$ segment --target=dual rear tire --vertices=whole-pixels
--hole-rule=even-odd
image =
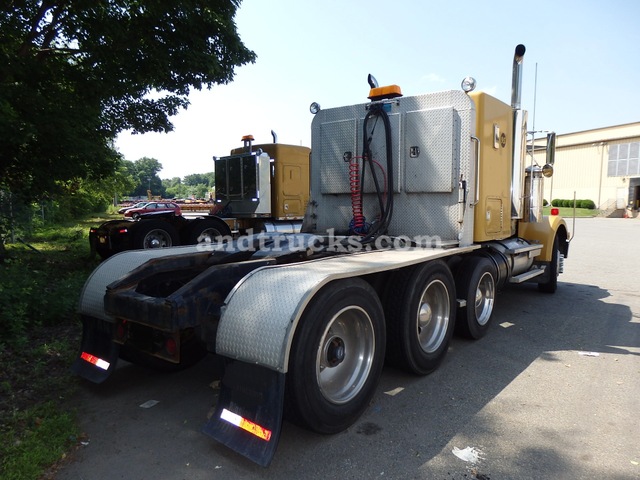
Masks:
[[[484,336],[489,329],[495,301],[496,289],[496,268],[488,258],[471,256],[464,259],[459,266],[456,277],[456,289],[458,293],[458,298],[465,300],[465,305],[459,308],[456,326],[456,333],[461,336],[472,339],[478,339]]]
[[[387,295],[386,309],[388,344],[387,363],[416,374],[423,375],[429,374],[437,368],[446,354],[454,328],[456,312],[454,279],[447,264],[439,259],[396,272],[390,280]]]
[[[397,271],[389,279],[384,310],[376,291],[365,280],[358,278],[339,280],[327,284],[311,301],[300,319],[290,352],[286,389],[286,415],[292,422],[320,433],[336,433],[347,428],[356,421],[368,406],[374,396],[385,359],[390,364],[419,375],[429,374],[437,368],[445,357],[456,323],[456,290],[467,296],[467,307],[460,309],[459,330],[471,338],[481,338],[488,329],[495,296],[495,271],[488,259],[472,256],[461,264],[456,283],[447,262],[436,260]]]

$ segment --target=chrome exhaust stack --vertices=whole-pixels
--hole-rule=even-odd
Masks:
[[[521,107],[522,75],[523,67],[522,68],[523,59],[526,49],[524,45],[518,44],[515,50],[512,73],[512,90],[511,105],[514,110],[520,109]]]
[[[521,109],[523,58],[526,50],[524,45],[518,44],[515,50],[512,74],[512,89],[511,106],[513,110],[513,143],[512,160],[513,164],[512,173],[511,201],[512,205],[512,219],[519,219],[523,218],[524,167],[526,154],[526,134],[527,112]]]

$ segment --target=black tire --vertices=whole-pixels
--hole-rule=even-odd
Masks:
[[[113,255],[114,252],[113,252],[108,249],[97,248],[96,251],[96,252],[99,256],[103,260],[108,258]]]
[[[496,294],[496,269],[489,259],[482,257],[467,257],[462,262],[456,276],[456,289],[458,297],[466,300],[466,306],[458,308],[455,332],[460,335],[472,339],[479,339],[486,334],[490,326]]]
[[[287,418],[297,424],[319,433],[328,434],[343,431],[356,421],[368,406],[375,392],[384,362],[385,338],[384,316],[380,300],[371,286],[361,278],[333,281],[316,294],[303,313],[296,331],[291,350],[287,378]]]
[[[446,354],[450,340],[454,330],[456,307],[455,285],[452,274],[446,263],[439,259],[395,272],[390,280],[386,303],[387,345],[387,363],[419,375],[429,374],[437,368]]]
[[[202,220],[193,220],[194,224],[190,227],[187,238],[188,244],[211,243],[219,242],[225,237],[231,237],[231,231],[228,225],[224,221],[216,219],[204,219]]]
[[[107,258],[114,253],[107,247],[101,246],[97,237],[96,234],[90,232],[89,236],[90,248],[90,258],[94,259],[95,253],[103,260]]]
[[[140,217],[140,213],[136,213],[138,212],[134,213],[133,212],[132,217],[134,219],[136,219]]]
[[[549,274],[545,282],[538,283],[538,290],[545,293],[554,293],[557,289],[557,281],[559,273],[559,262],[560,260],[559,239],[557,234],[554,239],[552,257],[551,261],[547,267]]]
[[[180,245],[179,237],[177,232],[173,226],[166,222],[161,220],[144,220],[137,223],[133,238],[133,248],[136,249],[162,248],[176,246]]]

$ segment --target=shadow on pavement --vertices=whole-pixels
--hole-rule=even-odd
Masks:
[[[200,433],[216,397],[215,381],[220,378],[220,363],[211,355],[192,368],[175,374],[162,374],[124,363],[104,385],[83,384],[78,398],[83,426],[89,438],[89,445],[77,453],[76,461],[59,471],[58,479],[175,478],[308,478],[475,478],[568,478],[592,478],[623,479],[614,472],[598,470],[604,467],[579,454],[579,445],[559,445],[558,439],[573,435],[574,423],[541,425],[549,407],[543,399],[526,395],[527,376],[549,388],[548,397],[567,394],[557,378],[542,370],[548,362],[559,362],[561,375],[573,374],[565,358],[581,359],[577,352],[639,356],[640,323],[633,323],[630,307],[612,302],[608,291],[595,286],[560,282],[555,296],[539,293],[533,284],[510,288],[497,297],[491,332],[476,343],[455,338],[441,367],[428,377],[417,377],[386,367],[376,397],[361,419],[345,432],[330,436],[315,435],[285,422],[277,453],[269,469],[257,466]],[[501,451],[513,454],[487,463],[488,473],[465,464],[451,454],[451,442],[473,441],[479,433],[500,443],[505,429],[522,428],[522,444],[502,444]],[[564,447],[577,449],[570,463],[562,452]],[[139,407],[150,399],[160,402],[149,409]],[[492,445],[481,445],[481,450],[492,452]],[[570,376],[561,378],[565,383],[574,381]],[[575,377],[576,382],[590,380]]]

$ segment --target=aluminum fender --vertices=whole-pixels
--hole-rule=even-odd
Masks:
[[[396,269],[430,260],[467,252],[476,249],[479,245],[472,245],[467,247],[420,249],[390,250],[356,253],[286,265],[263,267],[255,270],[242,279],[227,296],[219,324],[216,340],[216,353],[251,364],[261,365],[276,371],[286,373],[288,369],[289,352],[298,322],[305,308],[315,293],[324,285],[334,280]]]
[[[554,239],[557,232],[564,236],[564,241],[569,238],[567,225],[564,219],[559,216],[544,216],[540,222],[519,222],[518,229],[518,236],[532,243],[538,243],[543,245],[541,252],[535,259],[537,261],[550,262],[552,257],[552,248]],[[568,243],[560,244],[560,249],[567,257]]]
[[[113,318],[104,312],[104,297],[107,285],[119,279],[129,272],[151,259],[172,255],[197,253],[203,247],[187,246],[158,249],[125,251],[108,258],[101,263],[90,275],[86,281],[80,296],[78,310],[80,314],[112,322]]]

